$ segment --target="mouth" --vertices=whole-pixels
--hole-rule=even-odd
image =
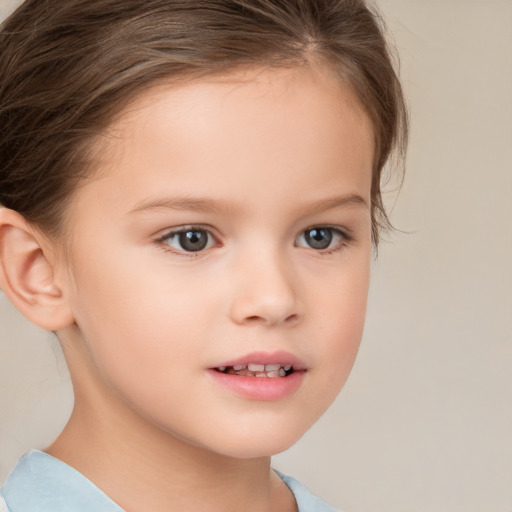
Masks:
[[[266,378],[281,378],[286,377],[292,374],[296,371],[292,364],[262,364],[251,363],[247,364],[241,364],[230,366],[222,366],[212,369],[218,372],[229,375],[235,375],[247,377]]]
[[[280,351],[272,353],[256,352],[231,361],[225,361],[218,365],[209,368],[209,373],[215,383],[243,398],[261,401],[274,401],[283,399],[292,395],[303,385],[308,368],[302,361],[289,352]]]

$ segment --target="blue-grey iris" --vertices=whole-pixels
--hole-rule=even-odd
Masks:
[[[327,249],[331,243],[333,238],[332,229],[328,228],[315,228],[306,231],[304,235],[306,241],[309,246],[315,249]]]

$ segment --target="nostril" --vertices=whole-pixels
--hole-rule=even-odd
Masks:
[[[229,313],[232,319],[239,325],[284,325],[291,326],[296,324],[302,315],[302,308],[295,296],[290,289],[288,294],[267,291],[260,291],[249,288],[243,288],[243,291],[235,296],[230,308]]]
[[[290,324],[295,322],[299,319],[299,315],[293,314],[282,319],[277,316],[268,315],[266,316],[253,315],[246,317],[245,321],[248,323],[263,323],[271,325],[284,324]]]

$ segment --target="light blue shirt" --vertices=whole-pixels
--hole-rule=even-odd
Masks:
[[[10,472],[0,492],[0,512],[124,512],[122,508],[83,475],[73,468],[61,461],[39,450],[31,450],[22,457]],[[302,485],[294,479],[277,472],[293,493],[298,505],[299,512],[339,512],[332,507],[312,494]]]

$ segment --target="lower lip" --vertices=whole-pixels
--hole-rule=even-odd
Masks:
[[[305,376],[306,371],[296,371],[285,377],[256,377],[242,376],[222,373],[209,368],[208,372],[214,380],[216,382],[238,395],[254,400],[269,401],[279,400],[291,395],[298,390]]]

